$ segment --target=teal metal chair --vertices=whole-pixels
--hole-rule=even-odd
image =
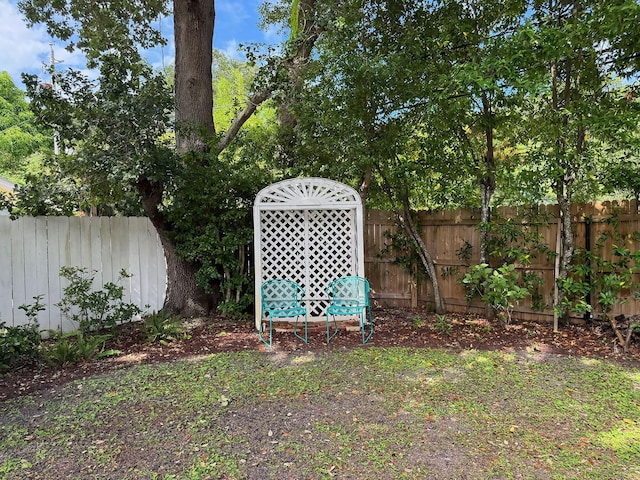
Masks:
[[[359,315],[363,344],[367,343],[371,337],[374,331],[374,326],[372,313],[370,303],[370,286],[368,280],[362,277],[354,276],[348,276],[339,278],[331,282],[327,287],[326,292],[329,297],[329,304],[326,309],[327,344],[337,334],[338,330],[336,316],[346,316]],[[329,316],[333,318],[334,329],[333,333],[331,333]]]
[[[308,317],[306,308],[302,306],[302,299],[305,293],[303,288],[295,282],[287,279],[272,279],[264,282],[261,286],[261,326],[259,330],[259,334],[260,340],[270,348],[272,347],[273,327],[273,320],[276,318],[295,318],[294,335],[306,343],[308,343]],[[263,332],[264,328],[262,323],[267,315],[269,322],[269,341],[267,342],[263,337]],[[304,337],[297,333],[299,318],[304,316]]]

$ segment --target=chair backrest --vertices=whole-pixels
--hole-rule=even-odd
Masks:
[[[302,297],[304,296],[304,290],[300,285],[293,281],[285,279],[272,279],[264,282],[261,286],[262,307],[263,311],[267,310],[291,308],[300,306]]]
[[[369,298],[370,286],[368,280],[362,277],[354,276],[348,276],[339,278],[331,282],[327,288],[327,294],[329,295],[331,303],[335,305],[346,306],[358,306],[369,307]]]

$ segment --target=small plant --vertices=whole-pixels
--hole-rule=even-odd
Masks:
[[[449,336],[453,330],[453,326],[451,322],[446,315],[436,314],[436,320],[433,327],[438,333]]]
[[[39,330],[39,324],[37,318],[38,313],[46,308],[40,303],[43,297],[42,294],[34,297],[35,302],[31,305],[23,304],[17,308],[24,310],[29,322],[25,325],[13,326],[7,326],[5,322],[0,321],[0,371],[5,371],[10,369],[18,359],[34,357],[38,354],[38,347],[41,342],[41,338]]]
[[[167,344],[176,339],[185,336],[181,318],[175,315],[162,311],[152,313],[145,318],[142,327],[147,340],[152,343],[158,342],[162,344]]]
[[[414,316],[412,319],[412,325],[415,330],[419,329],[425,326],[426,322],[422,317],[418,316]]]
[[[40,294],[31,298],[35,299],[33,304],[23,304],[18,307],[19,309],[24,311],[28,319],[29,324],[35,325],[39,324],[37,318],[40,311],[44,311],[46,308],[41,302],[44,296],[45,295]]]
[[[469,301],[476,296],[480,296],[485,303],[490,306],[495,314],[505,325],[509,325],[513,309],[518,302],[530,294],[528,288],[520,286],[518,282],[518,277],[513,264],[507,265],[494,269],[485,264],[474,265],[461,281],[467,293],[467,300]]]
[[[86,268],[76,267],[62,267],[60,271],[61,276],[67,279],[70,284],[63,289],[63,298],[57,305],[66,316],[78,326],[78,330],[82,333],[114,328],[117,324],[129,321],[143,311],[135,304],[124,302],[124,287],[108,281],[100,290],[93,291],[93,282],[96,271],[88,272]],[[131,276],[124,269],[120,271],[119,282]]]
[[[100,352],[103,348],[105,343],[110,337],[110,335],[86,335],[79,331],[64,334],[54,333],[53,336],[54,342],[43,349],[41,353],[46,362],[53,366],[61,366],[72,363],[91,360],[99,356]]]

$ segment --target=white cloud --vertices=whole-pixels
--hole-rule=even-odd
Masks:
[[[215,6],[216,10],[216,23],[221,18],[235,26],[244,24],[247,21],[255,23],[255,16],[247,10],[246,2],[240,1],[230,1],[221,0],[217,1]]]
[[[244,53],[239,50],[239,46],[238,42],[234,39],[225,41],[225,46],[221,50],[227,57],[241,60],[244,59]]]
[[[17,86],[22,87],[21,78],[21,73],[41,74],[43,62],[48,62],[50,48],[49,46],[50,38],[44,28],[37,26],[31,29],[27,28],[26,24],[22,15],[18,10],[14,2],[6,0],[0,0],[0,70],[8,72]]]

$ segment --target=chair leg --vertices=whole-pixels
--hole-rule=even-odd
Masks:
[[[269,342],[266,342],[262,334],[264,327],[263,329],[263,324],[261,321],[261,326],[258,333],[259,333],[259,337],[262,342],[270,348],[272,348],[272,320],[270,316],[269,321]]]
[[[374,332],[374,327],[372,315],[370,308],[366,310],[368,310],[369,328],[369,333],[365,336],[366,321],[365,320],[367,316],[365,310],[361,314],[361,323],[362,341],[365,345],[370,339]]]
[[[338,333],[338,329],[335,317],[335,315],[333,315],[333,319],[335,330],[332,335],[330,332],[329,315],[327,312],[326,317],[327,338],[327,344],[329,344],[332,338]]]
[[[300,339],[305,343],[308,344],[308,316],[309,315],[305,314],[304,323],[304,331],[305,329],[304,337],[298,335],[297,330],[298,323],[299,317],[300,316],[296,317],[296,322],[294,326],[294,335]]]

